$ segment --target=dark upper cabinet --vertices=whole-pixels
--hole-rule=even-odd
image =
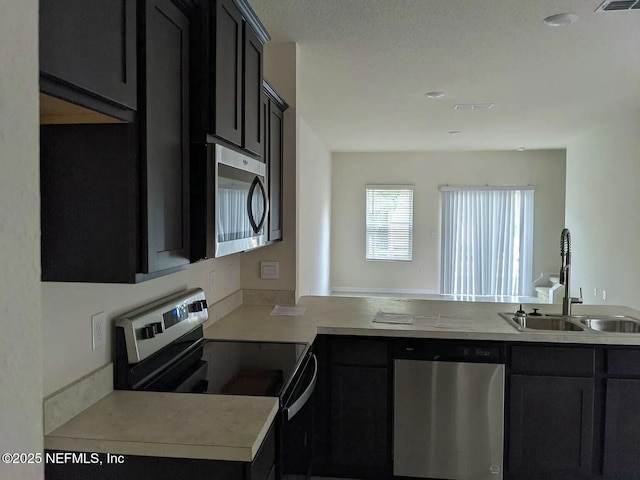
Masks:
[[[84,0],[41,0],[39,6],[39,53],[42,91],[104,113],[120,116],[114,106],[135,110],[137,105],[136,50],[136,0],[101,0],[97,2],[88,2]]]
[[[193,24],[192,52],[199,60],[192,65],[192,85],[193,89],[192,104],[192,141],[205,142],[210,134],[231,145],[244,149],[253,156],[260,157],[264,155],[265,136],[261,105],[263,66],[263,45],[270,37],[246,0],[210,0],[201,3],[197,22]]]
[[[269,200],[270,200],[268,220],[268,241],[274,241],[282,240],[283,232],[282,224],[283,196],[283,160],[284,130],[284,111],[289,107],[267,82],[264,82],[266,100],[263,104],[265,123],[265,159],[267,163]]]
[[[243,102],[243,136],[242,147],[257,155],[262,155],[264,150],[264,128],[262,114],[262,102],[263,68],[263,45],[251,27],[245,21],[243,31]]]
[[[43,125],[40,131],[41,252],[41,272],[43,281],[104,282],[131,283],[139,270],[138,253],[139,219],[138,196],[139,185],[137,148],[135,126],[131,124],[114,124],[110,125]]]
[[[145,200],[147,241],[142,243],[146,247],[142,266],[143,272],[154,272],[189,263],[189,40],[189,18],[170,0],[147,0],[144,5],[144,23],[142,27],[145,42],[139,56],[144,59],[141,71],[141,94],[143,98],[141,122],[141,151],[142,163],[146,168],[146,193]]]
[[[268,168],[269,174],[269,192],[270,204],[268,226],[268,240],[275,241],[282,239],[282,221],[283,193],[282,189],[283,179],[283,113],[277,105],[270,103],[269,116]]]
[[[170,0],[147,0],[139,4],[139,109],[136,123],[81,125],[50,125],[41,127],[42,279],[48,281],[135,283],[180,269],[189,262],[189,23],[188,15]]]
[[[213,94],[211,108],[211,130],[203,133],[212,133],[238,146],[242,145],[242,78],[243,64],[242,60],[243,46],[243,20],[240,12],[232,0],[218,0],[215,4],[215,19],[213,23],[216,32],[212,36],[211,52],[215,52],[212,64],[213,68],[211,74]]]

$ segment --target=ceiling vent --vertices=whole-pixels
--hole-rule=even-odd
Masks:
[[[606,0],[597,8],[596,12],[608,12],[615,11],[636,10],[640,10],[640,0]]]
[[[491,109],[496,105],[493,103],[486,103],[482,104],[456,104],[454,107],[455,110],[486,110]]]

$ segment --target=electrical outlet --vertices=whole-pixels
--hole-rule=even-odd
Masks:
[[[593,290],[593,296],[596,297],[598,296],[598,291],[597,287],[594,287]]]
[[[91,317],[92,321],[92,349],[95,350],[99,348],[104,348],[106,345],[106,314],[103,312],[101,312],[96,314]]]
[[[602,299],[605,300],[607,299],[607,291],[603,289],[602,292]]]

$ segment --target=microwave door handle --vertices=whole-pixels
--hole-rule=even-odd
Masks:
[[[256,233],[262,228],[266,220],[269,207],[269,200],[267,194],[266,189],[262,180],[258,177],[256,177],[259,186],[263,197],[263,203],[264,207],[261,219],[258,225],[258,229]]]
[[[255,221],[253,216],[252,201],[255,189],[260,179],[256,176],[253,181],[250,187],[247,198],[247,210],[248,218],[254,233],[259,233],[259,228]]]
[[[249,221],[253,230],[257,234],[265,223],[268,207],[268,200],[265,187],[261,179],[257,175],[253,181],[250,187],[247,199],[247,210]],[[264,207],[260,220],[257,224],[253,215],[252,202],[253,196],[255,192],[256,186],[260,188],[261,193],[263,197],[263,203]]]
[[[313,376],[311,381],[307,387],[297,400],[291,405],[283,409],[286,421],[293,419],[294,417],[307,402],[310,398],[315,388],[317,378],[318,370],[318,363],[315,354],[311,354],[312,359],[314,363],[314,371]]]

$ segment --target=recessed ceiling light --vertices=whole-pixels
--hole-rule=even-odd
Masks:
[[[456,136],[454,135],[458,135],[462,132],[458,131],[449,131],[448,133],[451,135]]]
[[[544,19],[544,23],[549,26],[556,27],[561,26],[565,26],[574,23],[578,18],[576,14],[563,13],[549,16]]]
[[[436,91],[431,91],[433,92],[428,92],[424,95],[427,97],[431,99],[437,99],[442,98],[446,95],[445,94],[444,92]]]

